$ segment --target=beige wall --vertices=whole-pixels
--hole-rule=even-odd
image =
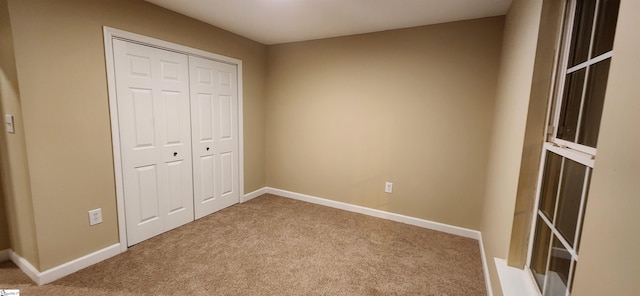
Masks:
[[[0,196],[3,199],[0,199],[0,250],[5,250],[10,248],[10,239],[7,221],[6,210],[4,199],[5,194],[3,187],[3,182],[0,182]],[[0,171],[0,179],[5,174]]]
[[[268,50],[266,166],[268,186],[473,229],[479,228],[494,101],[504,17],[482,19],[328,39],[270,46]],[[394,182],[394,194],[384,194],[384,181]]]
[[[640,85],[638,78],[640,43],[640,35],[637,30],[640,26],[640,2],[633,0],[622,0],[614,47],[614,55],[611,65],[598,143],[598,149],[588,199],[580,250],[573,291],[573,295],[637,295],[640,290],[640,253],[640,239],[638,235],[640,229]]]
[[[1,181],[0,184],[0,251],[5,250],[10,248],[10,239],[7,221],[5,201],[4,202],[5,196],[5,191],[3,185],[4,181]],[[0,173],[0,178],[4,177],[4,168]],[[0,163],[0,167],[3,166],[4,160],[3,158],[2,163]],[[0,107],[0,113],[2,110]],[[0,259],[0,261],[3,260],[5,259]]]
[[[33,210],[29,182],[29,177],[27,165],[25,137],[20,98],[19,94],[12,35],[8,8],[6,0],[0,0],[0,114],[10,114],[14,116],[15,134],[9,134],[5,132],[4,123],[0,134],[0,155],[3,198],[0,198],[0,244],[0,251],[10,247],[14,251],[31,262],[37,262],[38,258]]]
[[[139,0],[91,0],[32,0],[28,1],[8,0],[13,34],[18,78],[27,147],[39,257],[39,262],[30,262],[42,271],[118,242],[114,177],[102,29],[105,25],[177,43],[243,60],[244,72],[245,192],[265,187],[264,168],[264,132],[263,121],[266,48],[260,44]],[[103,209],[104,223],[90,227],[87,220],[87,211],[99,207]]]
[[[493,134],[489,156],[489,165],[486,174],[486,187],[482,215],[482,225],[481,229],[494,292],[498,295],[502,294],[493,259],[494,257],[506,258],[508,250],[516,196],[529,102],[540,17],[542,5],[542,1],[526,0],[514,0],[508,12],[506,19],[496,100],[496,108],[492,128]]]
[[[12,40],[11,36],[7,5],[6,0],[0,0],[0,117],[5,115],[3,104],[5,95],[4,90],[9,88],[11,84],[6,77],[5,71],[7,61],[14,61],[13,56],[9,57],[7,48],[10,44],[12,50],[12,42],[6,42]],[[8,176],[10,176],[8,162],[9,158],[6,152],[7,148],[0,150],[0,251],[10,248],[10,241],[7,221],[5,200],[8,195],[8,191],[4,188],[9,185]],[[0,144],[3,148],[7,146],[6,137],[4,130],[0,130]],[[15,66],[12,62],[14,75],[15,77]]]

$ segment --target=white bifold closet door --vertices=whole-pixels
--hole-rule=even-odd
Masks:
[[[193,201],[189,85],[188,56],[181,54],[118,40],[113,40],[114,49],[118,112],[127,234],[128,245],[132,245],[194,220]]]
[[[191,82],[190,86],[191,96],[191,111],[194,178],[194,190],[195,218],[198,219],[209,214],[237,203],[239,199],[238,186],[238,127],[237,70],[236,66],[197,57],[189,56]]]
[[[239,202],[238,157],[238,87],[237,66],[120,40],[114,39],[113,44],[118,121],[127,241],[129,246],[147,239]]]

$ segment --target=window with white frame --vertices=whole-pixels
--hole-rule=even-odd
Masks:
[[[586,207],[588,190],[597,152],[597,142],[610,63],[613,56],[613,43],[620,0],[567,0],[565,7],[565,16],[561,46],[557,60],[553,95],[549,110],[549,124],[547,130],[548,139],[544,142],[537,194],[537,199],[528,259],[528,267],[542,295],[570,295],[574,273],[578,264],[580,235]]]

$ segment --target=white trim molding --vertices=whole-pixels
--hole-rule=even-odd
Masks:
[[[121,250],[120,243],[117,243],[97,251],[71,261],[41,272],[37,269],[29,262],[16,253],[11,250],[8,251],[10,259],[33,281],[38,285],[42,285],[47,284],[85,268],[122,253]]]
[[[313,196],[284,190],[267,187],[266,193],[303,201],[335,208],[357,213],[412,225],[455,235],[479,240],[481,236],[480,232],[475,230],[454,226],[432,221],[412,217],[384,211],[332,200]]]
[[[16,253],[12,250],[11,251],[10,249],[9,254],[11,261],[15,264],[34,282],[39,285],[41,285],[40,282],[40,278],[39,276],[40,272],[28,261]]]
[[[243,203],[262,195],[266,194],[267,193],[267,189],[268,188],[264,187],[262,188],[246,194],[244,195],[241,201]]]
[[[493,296],[493,291],[491,282],[491,278],[488,265],[486,254],[484,247],[482,236],[481,233],[478,241],[480,249],[480,254],[483,267],[483,271],[487,292],[487,296]]]
[[[504,296],[539,296],[538,291],[531,279],[527,274],[527,271],[513,267],[507,265],[506,260],[499,258],[494,258],[495,264],[499,277],[502,290]]]
[[[486,287],[488,296],[493,296],[493,294],[487,262],[483,244],[481,232],[476,230],[469,229],[446,224],[422,219],[365,207],[304,194],[269,187],[265,187],[248,194],[253,198],[266,193],[325,206],[357,213],[411,225],[473,239],[478,240]],[[245,201],[249,200],[245,195]]]

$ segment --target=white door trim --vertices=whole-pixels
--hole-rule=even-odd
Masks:
[[[243,85],[242,78],[243,76],[241,60],[212,53],[162,40],[104,26],[103,29],[104,35],[105,57],[107,74],[108,92],[110,115],[116,191],[117,213],[120,247],[122,252],[127,249],[126,227],[125,218],[124,200],[123,177],[122,172],[119,129],[117,107],[114,61],[113,54],[113,47],[112,43],[113,39],[120,39],[157,48],[213,60],[237,66],[238,104],[238,162],[239,198],[238,202],[244,202],[244,156],[243,133]]]

